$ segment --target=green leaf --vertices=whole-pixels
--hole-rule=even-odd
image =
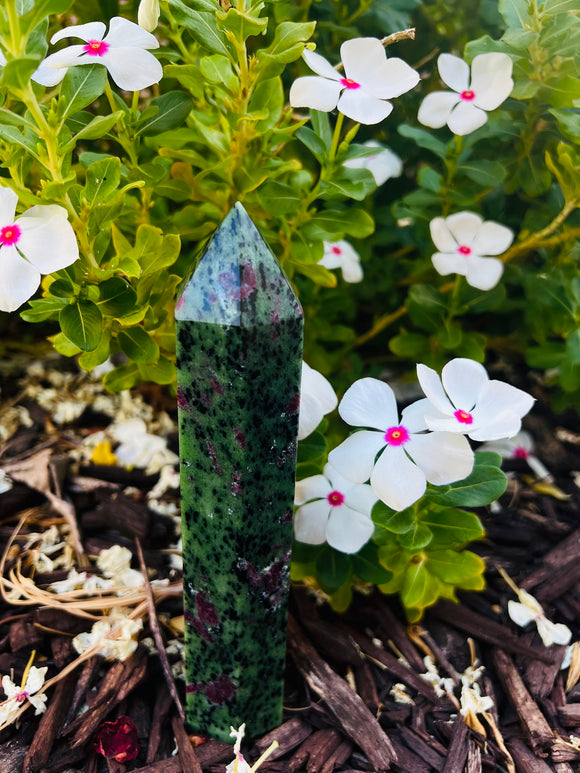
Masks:
[[[174,17],[177,22],[187,28],[190,34],[199,45],[211,52],[223,55],[230,59],[232,58],[230,52],[225,33],[218,29],[216,17],[217,6],[213,5],[212,12],[202,12],[187,7],[184,3],[171,0],[174,11]]]
[[[326,155],[327,149],[325,144],[317,134],[311,129],[307,127],[301,127],[296,133],[296,138],[309,149],[318,161],[322,163]]]
[[[155,361],[159,356],[159,348],[156,343],[142,327],[137,326],[125,328],[117,334],[118,340],[122,350],[133,361],[139,363],[146,363]]]
[[[401,590],[401,598],[406,608],[413,608],[422,609],[434,603],[439,594],[440,585],[438,580],[428,570],[423,562],[414,563],[406,570]]]
[[[303,53],[306,41],[308,41],[314,32],[316,22],[297,23],[289,21],[284,21],[276,26],[274,38],[271,44],[267,48],[258,50],[256,54],[257,62],[255,72],[262,79],[278,76],[283,72],[286,64],[296,61]]]
[[[455,585],[464,581],[474,576],[483,574],[485,567],[484,561],[478,556],[470,551],[441,550],[428,553],[427,562],[428,570],[434,575],[443,581],[450,584]]]
[[[554,15],[563,13],[567,14],[569,11],[578,12],[578,5],[577,0],[543,0],[540,6],[540,11],[542,15]]]
[[[59,101],[59,106],[63,120],[88,106],[104,93],[107,83],[107,73],[106,68],[99,64],[71,67],[67,72],[62,82]]]
[[[32,323],[41,322],[52,319],[57,319],[60,312],[68,303],[67,299],[55,297],[48,297],[29,301],[29,307],[20,312],[20,316],[24,321]]]
[[[495,187],[501,184],[506,176],[506,171],[502,163],[498,161],[487,160],[481,161],[471,161],[462,164],[458,167],[458,171],[464,174],[470,179],[484,187]]]
[[[556,119],[560,130],[564,136],[573,141],[578,143],[580,140],[580,113],[576,110],[549,109],[549,111]]]
[[[320,432],[314,431],[304,439],[298,442],[297,462],[300,463],[311,461],[320,457],[326,452],[326,442],[325,438]]]
[[[92,208],[101,206],[110,200],[117,191],[121,178],[121,163],[120,158],[109,156],[108,157],[90,164],[87,170],[85,188],[82,195],[88,206]]]
[[[263,205],[271,215],[285,215],[297,212],[301,204],[301,200],[298,195],[294,187],[277,181],[272,181],[264,184],[259,190],[258,195]]]
[[[149,381],[160,384],[174,384],[176,380],[176,370],[175,363],[166,357],[160,356],[156,363],[138,363],[139,374],[141,381]]]
[[[117,111],[106,116],[96,116],[85,126],[76,132],[72,141],[65,148],[70,149],[80,139],[99,139],[104,137],[114,126],[123,114],[123,111]]]
[[[244,13],[233,7],[230,7],[227,12],[217,11],[217,24],[220,29],[227,30],[234,34],[237,39],[246,41],[247,37],[261,35],[266,31],[269,19],[252,17],[248,14]]]
[[[359,552],[352,557],[353,572],[363,581],[378,585],[388,582],[392,579],[392,572],[380,565],[377,546],[369,541]]]
[[[433,535],[429,527],[419,520],[415,520],[410,529],[398,535],[398,541],[404,548],[415,551],[425,548],[432,541]]]
[[[217,5],[216,0],[187,0],[187,4],[180,0],[169,0],[169,5],[183,13],[185,13],[191,9],[199,11],[205,11],[211,13],[215,13],[217,9]]]
[[[110,354],[110,347],[111,335],[109,330],[105,329],[98,346],[92,351],[88,352],[84,352],[79,356],[78,361],[81,368],[87,371],[91,371],[96,367],[104,363]]]
[[[13,143],[23,148],[35,158],[38,158],[38,144],[40,141],[37,137],[29,132],[25,133],[20,132],[15,126],[2,126],[0,134],[0,141],[9,144]]]
[[[351,198],[361,202],[364,199],[371,193],[376,190],[376,182],[374,177],[368,169],[362,168],[348,168],[343,166],[327,179],[321,181],[320,194],[321,198],[329,199],[336,198]]]
[[[411,287],[408,296],[407,305],[409,316],[414,323],[420,328],[429,332],[437,330],[443,317],[447,312],[447,306],[445,297],[434,287],[430,285],[416,284]]]
[[[31,76],[37,68],[40,62],[40,58],[28,56],[21,56],[15,59],[10,59],[2,69],[0,81],[0,85],[17,91],[21,91],[29,85]]]
[[[185,122],[193,107],[193,99],[187,94],[180,91],[171,91],[151,100],[150,106],[158,108],[158,112],[153,116],[142,123],[136,131],[136,135],[143,134],[144,136],[156,134],[182,126]]]
[[[499,11],[508,26],[515,27],[527,28],[532,20],[530,14],[531,5],[529,0],[499,0]]]
[[[211,83],[221,85],[231,92],[235,92],[238,83],[238,79],[234,72],[229,58],[218,54],[203,57],[200,61],[200,70],[204,77]]]
[[[316,576],[323,590],[328,593],[331,593],[339,588],[349,579],[351,571],[351,560],[349,556],[335,550],[328,546],[325,546],[316,558]]]
[[[112,392],[120,392],[130,389],[138,383],[140,379],[138,366],[134,363],[130,363],[114,369],[105,374],[103,378],[103,384],[106,389]]]
[[[447,145],[425,130],[418,127],[411,126],[406,124],[401,124],[397,130],[401,136],[414,140],[418,146],[426,149],[443,159],[447,157]]]
[[[421,519],[422,523],[429,527],[433,535],[433,540],[431,544],[431,549],[458,548],[470,542],[481,538],[485,532],[478,517],[474,514],[463,510],[452,508],[437,508],[431,507]]]
[[[119,317],[124,315],[131,311],[134,307],[137,299],[137,295],[134,289],[126,280],[121,277],[112,277],[102,282],[99,286],[100,298],[98,304],[102,312],[112,317]]]
[[[323,266],[315,264],[296,263],[296,271],[312,280],[316,284],[320,286],[332,288],[337,287],[337,278],[332,272]]]
[[[102,335],[102,315],[97,305],[91,301],[78,298],[75,302],[64,307],[59,316],[59,321],[63,334],[76,346],[83,351],[92,351],[98,346]]]
[[[490,463],[491,457],[476,451],[473,471],[465,480],[445,486],[440,486],[430,491],[429,495],[432,501],[438,504],[451,507],[462,506],[474,507],[490,504],[503,494],[507,485],[507,478],[499,467],[501,460]]]
[[[389,339],[389,349],[396,355],[412,361],[418,362],[425,358],[430,350],[430,346],[428,338],[424,335],[417,333],[410,333],[404,332]]]
[[[382,529],[395,534],[402,534],[412,529],[415,522],[415,511],[412,507],[399,511],[394,511],[381,501],[374,505],[372,512],[372,518],[375,524]],[[391,539],[390,535],[382,535],[378,531],[375,541],[380,544],[387,540]]]
[[[276,78],[261,82],[257,85],[255,89],[249,104],[248,109],[251,117],[254,113],[266,116],[255,123],[256,131],[262,134],[274,128],[281,118],[284,106],[284,92],[281,79]]]
[[[352,208],[347,210],[330,209],[321,211],[302,227],[302,231],[307,239],[319,239],[333,241],[340,239],[346,234],[356,238],[363,239],[374,232],[374,221],[368,213],[361,209]]]
[[[315,133],[323,142],[327,150],[329,150],[332,142],[332,131],[328,113],[311,109],[310,114],[311,123]],[[368,148],[365,148],[366,151],[371,152]],[[376,149],[372,152],[376,153]]]

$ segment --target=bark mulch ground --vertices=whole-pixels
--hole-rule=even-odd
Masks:
[[[393,770],[406,773],[502,771],[572,773],[580,769],[580,644],[572,649],[572,663],[562,669],[566,646],[544,647],[534,626],[521,630],[507,617],[507,600],[515,598],[497,570],[503,568],[519,586],[536,596],[552,621],[565,623],[579,640],[580,600],[580,492],[573,474],[580,469],[579,425],[576,416],[556,417],[540,406],[525,424],[538,441],[539,455],[555,477],[552,485],[536,485],[526,463],[513,462],[509,489],[495,507],[480,511],[487,537],[472,548],[485,558],[488,567],[486,591],[461,594],[459,605],[442,600],[419,623],[409,627],[395,598],[372,591],[358,595],[346,615],[336,615],[303,587],[293,590],[289,628],[284,723],[261,739],[249,739],[242,747],[248,761],[255,761],[274,739],[280,744],[259,770],[320,773]],[[133,566],[153,578],[169,579],[165,592],[145,593],[138,609],[145,627],[136,651],[125,661],[106,661],[95,655],[48,691],[47,712],[37,718],[30,709],[0,734],[0,773],[51,773],[140,771],[144,773],[221,773],[233,758],[232,745],[188,736],[178,702],[184,688],[181,678],[179,569],[171,568],[170,556],[177,539],[175,518],[151,507],[147,496],[160,476],[114,466],[87,463],[74,454],[82,438],[111,421],[89,408],[76,420],[57,427],[49,411],[22,392],[2,395],[0,425],[16,404],[26,407],[29,420],[0,444],[0,464],[15,480],[12,489],[0,495],[0,540],[7,553],[2,575],[8,578],[25,554],[26,535],[67,523],[78,562],[116,543],[133,552]],[[60,673],[77,655],[70,643],[74,635],[90,629],[91,622],[56,606],[0,601],[0,675],[13,673],[17,685],[34,649],[36,665],[48,665],[47,678]],[[137,727],[139,755],[126,765],[106,758],[95,750],[95,735],[103,722],[128,715]],[[481,695],[492,698],[494,706],[474,717],[460,715],[461,673],[483,665],[477,685]],[[21,576],[31,576],[39,589],[68,574],[62,567],[35,574],[22,565]],[[424,678],[430,662],[447,684]],[[175,500],[175,490],[167,490],[160,498],[168,504]]]

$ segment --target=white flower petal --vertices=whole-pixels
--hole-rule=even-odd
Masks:
[[[62,81],[70,67],[81,64],[89,58],[84,57],[84,47],[80,45],[73,45],[56,52],[43,59],[38,67],[31,76],[32,80],[46,87],[53,87]],[[94,58],[92,58],[85,63],[94,63]]]
[[[378,123],[383,120],[389,115],[393,108],[392,104],[388,102],[377,98],[373,95],[361,88],[359,89],[345,89],[339,98],[337,105],[338,110],[346,116],[359,123],[366,125],[372,125]]]
[[[477,440],[494,440],[515,435],[519,431],[521,424],[521,418],[528,413],[535,401],[533,397],[524,391],[503,382],[492,380],[482,390],[478,398],[477,404],[473,412],[474,422],[477,422],[478,428],[476,432],[469,432],[470,437]]]
[[[378,459],[371,476],[371,486],[378,497],[386,504],[394,510],[402,510],[410,506],[424,494],[426,487],[426,481],[424,473],[410,460],[401,446],[388,446]]]
[[[377,453],[386,445],[383,433],[364,430],[354,433],[329,453],[329,461],[338,471],[341,475],[355,483],[363,483],[368,480],[371,474]]]
[[[301,505],[311,500],[323,499],[326,500],[327,495],[331,492],[332,488],[331,484],[325,475],[315,475],[296,482],[295,491],[295,496],[294,500],[296,505]]]
[[[454,273],[465,276],[468,267],[463,256],[459,254],[445,253],[434,253],[431,257],[432,262],[434,267],[439,274],[443,276]]]
[[[310,69],[318,75],[332,80],[339,81],[342,77],[334,67],[321,55],[307,48],[303,52],[302,57]]]
[[[43,686],[48,668],[46,667],[39,668],[35,666],[32,666],[29,671],[25,686],[25,690],[30,693],[35,693]]]
[[[50,43],[54,44],[64,39],[72,37],[80,38],[85,41],[94,40],[102,40],[105,34],[106,26],[103,22],[97,21],[79,25],[73,25],[62,29],[55,33],[50,39]]]
[[[348,40],[342,43],[340,52],[346,78],[353,80],[360,84],[368,85],[380,82],[382,72],[386,61],[386,53],[383,46],[378,38],[365,37]],[[369,89],[374,96],[386,98],[386,95],[375,93],[371,85]]]
[[[404,409],[401,416],[401,424],[411,433],[416,433],[424,431],[428,429],[425,420],[425,415],[428,409],[433,410],[432,404],[428,399],[424,398],[416,401]]]
[[[376,147],[377,151],[376,155],[352,159],[343,163],[346,168],[367,168],[373,175],[377,186],[384,184],[387,180],[393,177],[397,177],[402,174],[403,164],[400,158],[388,148],[373,140],[369,140],[363,144],[367,147]]]
[[[513,622],[522,627],[524,627],[530,623],[536,617],[536,612],[522,603],[510,600],[508,603],[508,613]]]
[[[161,65],[154,55],[145,49],[134,47],[113,47],[99,59],[106,66],[115,84],[121,89],[129,91],[139,91],[159,82],[163,76],[163,70]],[[88,64],[92,63],[87,56],[79,63]],[[145,30],[140,30],[145,34]]]
[[[409,443],[405,445],[405,450],[424,474],[428,482],[435,485],[444,485],[464,479],[472,472],[474,461],[474,454],[465,436],[446,432],[432,432],[432,433],[412,435]]]
[[[346,282],[353,283],[359,282],[363,279],[363,274],[359,255],[349,242],[342,240],[335,242],[324,242],[324,253],[319,263],[329,269],[341,268],[343,278]]]
[[[324,416],[324,412],[319,401],[315,395],[307,392],[301,392],[300,397],[300,404],[298,430],[298,440],[302,440],[309,436],[318,427]]]
[[[326,539],[330,546],[344,553],[351,554],[358,552],[374,533],[374,524],[370,517],[347,507],[345,504],[331,509],[326,531]]]
[[[514,83],[511,76],[513,65],[512,61],[507,54],[493,52],[476,56],[472,62],[471,71],[471,88],[475,94],[474,104],[485,110],[494,110],[508,97],[512,90]]]
[[[16,208],[18,200],[18,196],[11,188],[0,186],[0,228],[14,223]]]
[[[478,214],[468,211],[461,211],[447,217],[445,222],[451,234],[459,245],[471,246],[484,220]]]
[[[514,235],[513,231],[507,227],[492,221],[487,221],[482,223],[475,236],[471,245],[476,254],[482,256],[496,256],[506,251],[513,241]]]
[[[331,464],[327,463],[323,470],[323,474],[327,479],[332,490],[337,490],[344,494],[350,489],[358,489],[366,484],[355,484],[350,480],[346,478]]]
[[[351,385],[344,395],[339,406],[339,413],[345,422],[356,427],[371,427],[376,429],[385,430],[392,426],[398,425],[398,417],[396,401],[393,391],[386,383],[374,378],[367,377],[358,380]]]
[[[420,105],[417,118],[420,123],[431,128],[441,128],[446,124],[450,116],[452,110],[460,100],[459,96],[455,92],[443,91],[436,91],[427,95]]]
[[[21,257],[14,246],[1,246],[0,251],[0,264],[2,268],[2,282],[0,282],[0,311],[13,312],[31,297],[37,289],[40,283],[41,276],[37,269]]]
[[[458,245],[457,241],[451,233],[448,225],[446,221],[443,217],[436,217],[430,221],[430,232],[432,240],[437,248],[444,253],[455,253]]]
[[[471,102],[461,101],[453,108],[447,122],[449,129],[456,135],[463,136],[471,133],[482,126],[487,122],[487,113]]]
[[[302,368],[300,402],[298,437],[299,441],[312,433],[320,423],[324,415],[334,410],[338,401],[333,388],[326,378],[320,373],[312,368],[303,361]]]
[[[453,412],[453,406],[450,401],[445,392],[440,378],[436,371],[422,364],[418,364],[416,370],[419,383],[423,391],[427,398],[438,410],[447,415]]]
[[[460,58],[451,54],[443,53],[438,57],[437,64],[440,76],[445,84],[457,92],[461,92],[469,88],[470,74],[470,69],[468,64]]]
[[[466,256],[466,269],[464,275],[469,285],[474,287],[483,291],[488,291],[497,285],[504,271],[504,265],[498,258],[487,258],[474,255]]]
[[[4,54],[0,49],[0,66],[4,66],[8,63]]]
[[[371,486],[367,484],[354,484],[350,483],[349,487],[344,490],[337,486],[338,490],[343,490],[345,497],[344,503],[353,510],[366,516],[370,517],[373,508],[377,501],[377,496],[373,491]]]
[[[572,635],[571,631],[565,624],[555,624],[545,617],[541,617],[536,622],[538,632],[545,646],[550,646],[553,644],[562,645],[566,645],[570,642]]]
[[[328,112],[336,108],[339,97],[342,87],[339,82],[318,76],[304,76],[295,80],[290,88],[289,100],[292,107],[306,107],[326,112]]]
[[[75,262],[79,256],[79,249],[74,231],[67,219],[66,210],[58,205],[37,205],[28,210],[16,221],[21,230],[21,235],[17,243],[17,249],[43,274],[48,274],[66,267]]]
[[[303,505],[297,509],[294,520],[294,530],[296,539],[303,543],[316,545],[323,544],[326,540],[327,527],[331,506],[326,500],[317,500]]]
[[[135,47],[141,49],[153,49],[159,47],[159,43],[156,37],[141,27],[141,26],[122,17],[113,17],[110,21],[109,26],[109,30],[104,40],[112,46],[117,48],[130,47]]]
[[[483,365],[471,359],[465,358],[455,358],[446,364],[442,370],[441,377],[442,386],[456,409],[471,411],[475,405],[482,390],[490,381],[486,370]]]

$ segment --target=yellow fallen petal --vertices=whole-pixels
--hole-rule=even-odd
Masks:
[[[103,440],[95,446],[90,460],[95,464],[100,465],[118,465],[118,460],[114,453],[113,454],[111,443],[107,440]]]

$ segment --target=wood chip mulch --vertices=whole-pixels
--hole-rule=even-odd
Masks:
[[[562,668],[566,646],[544,647],[534,627],[518,628],[507,615],[507,601],[515,598],[497,571],[502,567],[520,587],[535,595],[552,621],[567,624],[576,643],[580,637],[580,492],[572,474],[580,468],[577,428],[543,411],[527,424],[546,453],[537,453],[555,477],[553,489],[535,486],[527,465],[514,461],[510,486],[497,507],[480,511],[487,537],[472,548],[486,559],[488,567],[486,591],[460,594],[460,604],[442,600],[417,624],[409,626],[396,600],[374,591],[357,595],[347,614],[337,615],[303,588],[293,589],[289,627],[284,723],[260,739],[248,739],[241,747],[250,764],[275,740],[280,744],[259,770],[289,773],[357,773],[387,770],[406,773],[504,771],[523,773],[573,773],[580,770],[580,644],[573,648],[572,664]],[[145,626],[138,649],[127,661],[107,661],[94,656],[48,691],[47,712],[37,717],[28,709],[19,722],[0,732],[0,773],[120,773],[125,770],[146,773],[222,773],[233,757],[231,744],[188,736],[178,704],[184,689],[175,653],[161,659],[156,653],[177,638],[169,623],[183,614],[178,594],[157,602],[151,593],[143,603]],[[23,514],[31,515],[33,523],[75,519],[84,557],[117,543],[133,551],[133,567],[178,583],[179,573],[169,568],[165,549],[176,542],[175,521],[148,508],[146,494],[158,480],[138,470],[67,462],[67,449],[75,446],[73,424],[61,431],[37,405],[32,412],[36,426],[20,429],[3,448],[0,464],[13,470],[47,449],[53,500],[42,489],[16,481],[12,489],[0,495],[0,540],[4,549]],[[13,673],[17,683],[34,649],[37,665],[47,665],[52,677],[75,657],[71,637],[88,628],[86,620],[57,609],[0,603],[0,675]],[[138,728],[139,757],[124,765],[96,752],[95,735],[103,722],[128,715]],[[493,699],[493,707],[473,720],[460,714],[461,674],[480,663],[484,669],[478,683],[482,695]],[[425,678],[427,656],[456,689],[444,692]],[[38,586],[67,575],[65,571],[34,577]],[[6,568],[19,552],[13,544]]]

